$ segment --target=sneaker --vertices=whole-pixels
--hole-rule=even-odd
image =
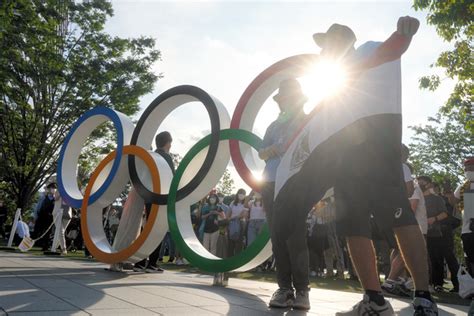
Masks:
[[[436,285],[435,287],[434,285],[434,291],[438,293],[442,293],[446,291],[445,290],[442,286],[439,285]]]
[[[370,301],[368,295],[364,294],[362,301],[353,306],[351,310],[344,312],[340,312],[336,313],[336,316],[364,316],[368,315],[387,316],[391,316],[395,315],[394,310],[390,304],[386,299],[384,305],[380,306],[375,303]]]
[[[310,309],[309,290],[310,289],[306,290],[302,290],[296,291],[296,296],[293,303],[293,309],[305,310],[309,310]]]
[[[182,259],[180,258],[178,258],[175,262],[175,264],[179,266],[180,265],[184,265],[184,263]]]
[[[136,272],[146,272],[146,267],[141,265],[136,264],[135,266],[134,264],[133,271]]]
[[[293,289],[285,289],[279,288],[273,295],[270,301],[269,306],[269,307],[284,308],[292,307],[295,298]]]
[[[162,273],[165,271],[162,268],[156,265],[148,265],[146,269],[146,272],[151,273]]]
[[[310,274],[311,277],[316,277],[317,275],[316,271],[311,271]]]
[[[397,296],[404,297],[411,297],[412,295],[411,291],[405,287],[403,283],[399,283],[395,281],[388,279],[380,286],[385,293]]]
[[[438,309],[436,303],[433,302],[427,299],[418,297],[415,297],[412,304],[413,304],[414,310],[415,308],[414,316],[438,316]]]

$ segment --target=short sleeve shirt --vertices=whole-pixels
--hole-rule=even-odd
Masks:
[[[427,213],[428,218],[437,216],[442,213],[447,211],[445,203],[443,199],[437,195],[432,194],[424,196]],[[429,226],[427,234],[430,237],[442,237],[440,222],[436,222]]]
[[[409,199],[412,200],[418,200],[417,208],[416,208],[415,212],[415,216],[420,227],[422,234],[426,236],[428,228],[427,217],[427,211],[425,205],[425,200],[422,192],[419,186],[415,184],[414,189],[414,191],[413,196]]]
[[[407,164],[404,163],[402,164],[403,168],[403,174],[405,183],[412,181],[413,181],[412,175],[410,170]]]

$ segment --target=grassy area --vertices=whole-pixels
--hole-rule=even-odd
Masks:
[[[343,280],[336,278],[331,278],[311,277],[310,279],[311,287],[331,290],[361,293],[363,292],[358,281],[350,280],[347,279]],[[276,283],[276,277],[274,272],[266,272],[246,271],[248,272],[229,273],[230,277],[258,281]],[[470,300],[464,300],[454,293],[435,293],[433,295],[437,302],[442,303],[464,305],[468,306],[470,304]],[[212,275],[213,273],[206,272],[190,265],[183,265],[179,266],[174,264],[163,263],[162,267],[166,270],[190,273]],[[70,252],[65,256],[60,257],[75,260],[91,260],[86,258],[83,251],[78,251],[76,252]],[[34,255],[44,255],[40,248],[33,247],[28,253]],[[0,241],[0,246],[5,246],[6,242]],[[163,259],[166,261],[167,257]],[[17,249],[16,252],[20,252]]]

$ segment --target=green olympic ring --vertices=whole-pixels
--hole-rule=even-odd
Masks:
[[[170,232],[177,247],[185,258],[192,264],[205,271],[212,272],[244,271],[254,267],[263,262],[271,255],[271,246],[268,227],[266,222],[261,232],[254,241],[245,249],[240,253],[232,257],[226,258],[220,258],[212,255],[203,249],[189,222],[185,223],[178,221],[176,211],[176,199],[179,183],[185,171],[191,160],[210,144],[211,135],[208,135],[192,147],[182,160],[172,180],[170,187],[167,207],[168,221]],[[260,148],[262,141],[259,137],[249,131],[237,129],[225,129],[220,131],[220,140],[226,140],[235,139],[246,143],[256,149]],[[189,212],[189,205],[186,211]],[[184,232],[187,236],[182,236]],[[186,227],[180,226],[184,224]]]

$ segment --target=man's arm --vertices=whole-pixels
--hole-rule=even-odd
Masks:
[[[416,18],[407,16],[403,17],[400,17],[397,23],[397,30],[384,42],[375,50],[374,54],[361,63],[357,68],[370,68],[378,66],[387,62],[393,61],[400,58],[403,53],[407,50],[414,34],[416,34],[420,24]]]
[[[437,206],[438,211],[437,215],[432,217],[428,218],[428,224],[431,225],[435,223],[443,220],[447,218],[448,216],[446,205],[441,197],[438,196]]]

